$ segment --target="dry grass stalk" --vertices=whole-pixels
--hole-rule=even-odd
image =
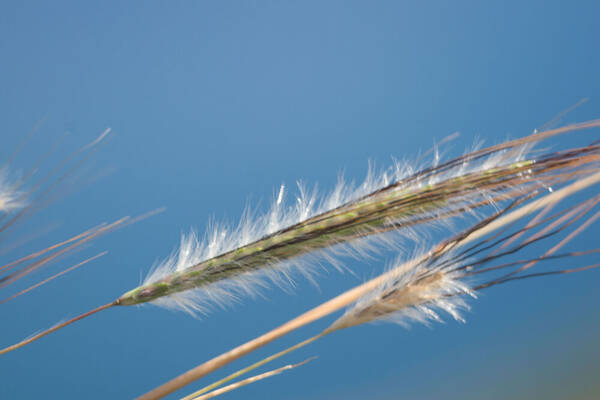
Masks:
[[[43,280],[27,288],[20,291],[19,292],[4,299],[0,300],[0,304],[3,304],[13,299],[39,287],[61,276],[78,268],[107,254],[107,251],[104,251],[96,255],[88,258]]]

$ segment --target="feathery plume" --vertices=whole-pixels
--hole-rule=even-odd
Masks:
[[[211,228],[200,242],[195,233],[182,237],[179,250],[153,269],[142,285],[122,295],[117,301],[119,305],[130,305],[148,302],[161,306],[193,313],[204,310],[205,303],[212,300],[218,303],[241,293],[252,294],[253,284],[265,276],[277,279],[279,272],[286,277],[291,266],[305,274],[310,274],[310,265],[320,258],[335,266],[341,266],[339,255],[364,256],[387,246],[397,246],[398,242],[389,233],[410,235],[414,226],[441,221],[449,217],[471,212],[483,206],[488,206],[591,173],[597,169],[600,158],[600,146],[594,145],[533,157],[530,152],[533,145],[543,139],[558,134],[599,125],[599,121],[539,133],[469,153],[441,164],[436,152],[432,166],[419,171],[413,170],[409,164],[396,163],[393,168],[378,174],[370,170],[364,183],[355,189],[341,181],[330,195],[318,202],[315,192],[300,188],[295,204],[286,207],[283,202],[283,186],[270,212],[253,220],[247,211],[236,229],[218,226]]]
[[[389,320],[407,327],[412,321],[427,324],[431,321],[442,321],[439,311],[445,311],[457,320],[464,322],[459,310],[469,308],[460,294],[467,294],[476,298],[475,292],[462,279],[462,274],[457,272],[447,273],[440,269],[428,269],[421,266],[415,267],[410,264],[404,264],[396,271],[398,277],[385,282],[378,288],[368,293],[359,300],[354,307],[328,329],[336,330],[358,325],[376,320]]]

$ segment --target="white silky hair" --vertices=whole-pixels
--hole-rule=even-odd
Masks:
[[[471,289],[471,285],[465,278],[463,271],[453,271],[447,272],[437,266],[443,263],[452,254],[445,254],[432,266],[425,267],[422,263],[403,262],[397,261],[390,278],[377,287],[361,297],[333,324],[331,329],[341,329],[365,323],[376,322],[392,322],[408,328],[414,323],[419,323],[429,326],[431,322],[444,322],[442,315],[447,314],[457,321],[465,323],[462,312],[470,309],[465,299],[468,297],[477,298],[476,293]],[[402,301],[393,302],[385,300],[385,296],[396,291]],[[421,255],[414,258],[420,260],[425,258]],[[426,277],[433,278],[428,281]]]
[[[0,214],[7,213],[17,210],[25,206],[25,202],[23,199],[22,193],[17,189],[17,185],[9,179],[8,167],[0,168]]]
[[[392,166],[380,172],[370,163],[365,180],[359,185],[345,181],[341,175],[335,187],[328,195],[319,197],[316,186],[309,190],[302,182],[297,182],[297,190],[292,202],[286,202],[286,188],[283,184],[275,196],[269,211],[258,215],[248,207],[244,212],[237,226],[210,221],[202,240],[194,230],[182,235],[179,247],[168,257],[154,265],[142,284],[152,284],[174,273],[181,272],[204,261],[249,244],[266,236],[315,216],[355,201],[367,195],[412,175],[419,171],[414,162],[394,161]],[[294,287],[294,272],[298,272],[314,283],[319,266],[331,265],[338,270],[346,270],[342,258],[349,257],[362,259],[371,257],[384,249],[405,252],[411,249],[404,244],[406,239],[414,243],[420,242],[427,233],[423,228],[406,227],[395,231],[370,235],[311,252],[291,259],[280,261],[274,260],[259,270],[249,271],[228,279],[155,299],[151,303],[168,309],[185,311],[193,315],[209,311],[211,305],[223,307],[237,301],[241,296],[248,295],[254,297],[262,293],[260,289],[267,287],[269,280],[284,289]],[[499,151],[473,161],[466,161],[441,173],[414,180],[405,185],[400,185],[393,190],[415,190],[466,174],[503,166],[522,161],[534,144],[526,144]],[[484,199],[494,206],[490,193],[480,191],[469,194],[453,205],[453,210]],[[423,213],[433,218],[428,227],[451,224],[449,219],[435,221],[435,215],[442,216],[448,209]],[[435,146],[430,166],[439,166],[441,156]],[[393,219],[393,223],[402,223],[403,218]],[[477,215],[473,209],[468,212]]]

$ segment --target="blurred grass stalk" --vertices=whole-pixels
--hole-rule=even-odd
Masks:
[[[52,154],[65,137],[66,134],[52,144],[33,164],[24,174],[17,179],[11,179],[10,167],[18,155],[25,149],[27,144],[39,128],[39,124],[29,132],[0,168],[0,244],[8,238],[11,229],[49,202],[59,187],[98,151],[111,130],[107,129],[89,143],[79,148],[62,159],[47,173],[37,179],[42,165]],[[103,224],[83,232],[68,239],[0,266],[0,289],[3,289],[53,261],[99,236],[123,225],[127,219],[122,219],[109,225]],[[101,253],[90,258],[0,301],[0,303],[5,303],[97,258],[105,254]]]

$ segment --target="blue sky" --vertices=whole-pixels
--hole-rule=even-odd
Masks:
[[[2,111],[0,160],[4,159],[36,123],[44,118],[40,130],[14,164],[22,172],[66,131],[70,133],[58,153],[64,155],[110,126],[115,134],[57,199],[11,233],[15,241],[49,231],[10,253],[0,253],[0,264],[100,223],[164,206],[167,212],[98,240],[93,246],[52,266],[52,272],[105,249],[109,255],[2,307],[2,344],[6,344],[113,299],[135,286],[155,261],[167,256],[191,226],[202,232],[210,218],[237,221],[248,201],[263,210],[281,183],[316,182],[324,189],[332,187],[340,171],[353,180],[363,179],[369,159],[386,166],[393,157],[412,159],[452,132],[462,133],[447,151],[454,156],[483,138],[487,144],[527,134],[584,97],[591,100],[564,118],[563,123],[600,118],[600,55],[597,50],[599,4],[593,1],[469,2],[250,1],[4,2],[0,6],[0,107]],[[474,303],[465,325],[453,322],[408,330],[392,325],[363,326],[335,334],[281,362],[295,362],[315,354],[320,357],[303,368],[238,391],[227,398],[397,399],[545,397],[550,399],[592,393],[599,368],[598,270],[583,274],[520,282],[490,290]],[[318,289],[300,278],[293,295],[274,288],[265,292],[265,299],[247,299],[227,311],[217,310],[201,320],[149,306],[110,310],[0,359],[0,395],[4,398],[130,398],[219,353],[273,327],[377,273],[395,256],[392,252],[368,263],[347,261],[356,276],[331,272],[320,277]],[[225,370],[229,371],[317,332],[329,319],[291,335]],[[598,130],[554,141],[563,147],[597,137]],[[596,224],[573,248],[591,248],[600,229]],[[47,270],[23,283],[23,287],[48,275]]]

